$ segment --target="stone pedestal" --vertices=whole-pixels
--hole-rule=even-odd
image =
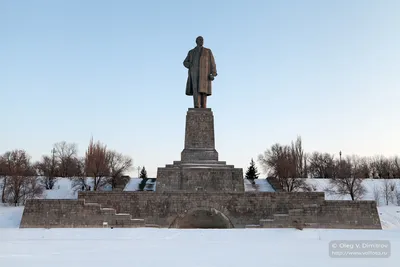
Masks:
[[[156,190],[158,192],[182,191],[189,192],[197,191],[216,192],[244,192],[243,171],[241,168],[236,168],[232,165],[228,165],[223,161],[218,161],[218,153],[215,148],[214,118],[211,108],[204,109],[200,108],[189,108],[186,118],[185,139],[184,148],[181,154],[181,161],[174,161],[173,164],[166,165],[166,167],[158,168]]]
[[[195,108],[190,108],[187,113],[186,118],[185,138],[184,149],[181,154],[181,158],[182,162],[190,162],[207,160],[218,161],[218,153],[215,149],[215,145],[214,122],[213,114],[210,108],[203,109]]]

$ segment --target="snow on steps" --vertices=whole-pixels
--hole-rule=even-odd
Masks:
[[[111,227],[116,228],[128,228],[141,227],[145,226],[145,224],[144,219],[132,218],[131,214],[125,213],[117,213],[115,208],[103,207],[98,203],[88,203],[84,202],[84,205],[90,207],[99,207],[101,214],[104,214],[105,219],[104,220],[103,226]]]

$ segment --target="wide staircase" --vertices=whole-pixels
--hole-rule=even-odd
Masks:
[[[99,227],[104,226],[102,227],[125,228],[146,227],[144,219],[132,218],[131,214],[125,213],[117,213],[115,208],[107,207],[103,207],[97,203],[87,203],[84,201],[85,210],[93,209],[92,210],[96,209],[96,213],[98,213],[103,220],[102,225],[98,225]]]
[[[317,228],[318,224],[316,223],[317,219],[317,214],[319,206],[318,204],[303,204],[301,208],[294,209],[290,209],[285,213],[276,213],[269,217],[264,219],[260,220],[258,225],[249,225],[245,228],[293,228],[302,229],[306,227],[311,228]]]

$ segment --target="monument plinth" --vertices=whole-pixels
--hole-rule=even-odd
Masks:
[[[218,153],[215,148],[214,118],[211,108],[189,108],[186,116],[185,139],[184,148],[181,154],[181,161],[174,161],[173,164],[166,165],[166,167],[158,168],[156,192],[180,191],[191,192],[195,191],[216,192],[244,192],[243,171],[241,168],[236,168],[232,165],[228,165],[223,161],[218,161]]]
[[[181,154],[181,162],[189,162],[214,161],[218,161],[218,153],[215,149],[215,144],[214,121],[213,113],[210,108],[199,109],[197,108],[189,108],[186,117],[185,139],[184,148]]]

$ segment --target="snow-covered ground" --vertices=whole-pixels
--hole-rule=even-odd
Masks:
[[[76,199],[77,197],[78,192],[72,187],[72,183],[70,179],[64,178],[60,178],[62,179],[58,179],[54,186],[52,190],[45,190],[45,192],[43,196],[44,199]]]
[[[124,191],[137,191],[140,183],[142,179],[136,178],[131,178],[127,185],[125,187]]]
[[[384,185],[385,179],[364,179],[362,184],[366,187],[366,194],[361,198],[364,200],[374,200],[374,190],[380,190]],[[329,185],[329,179],[307,179],[308,183],[314,186],[318,191],[325,192]],[[325,198],[331,200],[336,200],[340,199],[345,200],[351,200],[350,195],[345,196],[341,196],[329,194],[325,194]],[[400,192],[400,179],[388,179],[389,182],[393,182],[396,186],[398,192]],[[385,205],[385,202],[383,196],[380,196],[379,200],[377,204],[380,206]],[[395,196],[391,204],[397,204],[397,200]]]
[[[270,184],[268,183],[266,179],[256,179],[254,180],[255,184],[252,184],[249,180],[245,179],[244,180],[245,191],[268,192],[274,192],[274,190]]]
[[[241,267],[246,266],[263,267],[267,266],[282,267],[302,266],[313,267],[379,267],[398,267],[400,262],[400,231],[362,230],[324,230],[308,229],[303,231],[292,229],[246,229],[224,230],[188,230],[143,228],[145,229],[47,229],[0,229],[0,266],[31,267],[70,267],[91,266],[102,267],[115,266],[122,267],[126,266],[155,267],[166,266],[183,267]],[[332,258],[329,254],[329,242],[333,240],[388,240],[391,244],[391,256],[387,258]]]
[[[19,227],[22,216],[23,211],[23,207],[3,206],[5,205],[0,204],[0,228],[17,228]]]

